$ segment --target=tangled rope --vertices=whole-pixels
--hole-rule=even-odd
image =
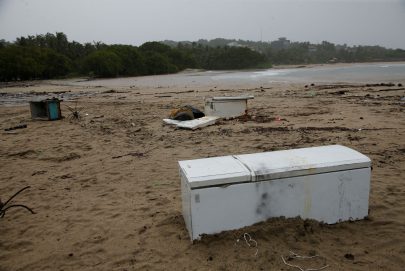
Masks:
[[[322,267],[318,268],[311,268],[305,269],[297,265],[290,264],[285,260],[283,256],[281,256],[283,263],[288,266],[291,267],[298,269],[301,271],[320,271],[330,266],[328,265],[326,265]],[[322,257],[318,255],[310,256],[302,256],[290,250],[290,254],[287,259],[287,260],[300,259],[312,259],[318,257]]]
[[[244,233],[243,236],[244,240],[248,247],[252,247],[256,249],[256,251],[254,255],[255,256],[257,256],[258,252],[258,245],[257,241],[252,238],[249,233]],[[237,242],[241,241],[240,240],[239,237],[236,241]]]

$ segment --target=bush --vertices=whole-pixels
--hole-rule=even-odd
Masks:
[[[46,78],[46,79],[58,77],[63,76],[69,73],[72,69],[72,63],[70,59],[64,55],[57,53],[54,51],[50,49],[43,49],[42,60],[43,65],[42,78]]]
[[[147,52],[145,56],[145,62],[147,70],[147,74],[155,75],[159,74],[163,74],[174,73],[178,71],[177,67],[175,65],[171,64],[167,56],[154,52]]]
[[[1,49],[0,52],[0,81],[23,80],[36,79],[42,77],[43,67],[39,57],[40,57],[41,51],[38,49],[21,47],[21,46],[12,45]]]
[[[113,52],[103,49],[105,50],[96,51],[90,54],[84,59],[83,64],[83,72],[87,74],[91,73],[98,77],[115,77],[119,75],[120,70],[122,70],[122,63],[120,58]]]
[[[109,51],[113,52],[120,58],[121,62],[121,70],[119,71],[119,75],[132,76],[142,75],[146,73],[145,68],[145,61],[143,55],[139,52],[137,48],[127,45],[113,45],[108,48]]]

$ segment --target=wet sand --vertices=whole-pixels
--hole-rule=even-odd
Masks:
[[[63,121],[31,121],[28,104],[0,106],[0,195],[3,202],[21,187],[32,186],[14,199],[14,203],[27,205],[35,211],[34,215],[22,209],[10,209],[0,221],[0,270],[297,270],[284,264],[280,256],[288,256],[290,250],[301,255],[319,255],[323,257],[310,260],[292,260],[287,263],[316,268],[328,264],[327,270],[403,270],[405,263],[405,148],[404,87],[367,86],[363,83],[339,85],[331,83],[306,87],[302,84],[274,83],[251,85],[167,86],[78,86],[67,84],[63,80],[1,88],[2,93],[27,93],[30,100],[38,92],[54,92],[89,93],[85,95],[72,96],[62,104]],[[323,145],[341,144],[355,149],[369,156],[373,162],[370,199],[370,214],[367,220],[329,225],[297,219],[275,219],[242,229],[204,237],[201,241],[191,244],[181,214],[180,182],[177,164],[178,160],[233,154],[240,154]],[[195,131],[177,130],[172,127],[163,125],[161,120],[174,108],[188,103],[203,109],[203,96],[254,95],[256,99],[249,101],[250,117],[244,120],[229,120]],[[82,117],[79,121],[71,121],[66,106],[77,106]],[[243,233],[248,233],[258,243],[258,253],[243,241]],[[2,129],[26,123],[28,128],[7,132]]]

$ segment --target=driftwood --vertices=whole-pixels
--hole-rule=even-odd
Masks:
[[[35,214],[35,212],[30,208],[25,205],[19,204],[6,205],[10,202],[10,201],[23,191],[30,188],[30,186],[28,186],[21,189],[12,196],[4,203],[3,204],[0,199],[0,203],[0,218],[3,218],[5,215],[7,210],[11,209],[12,208],[23,208],[27,210],[33,214]]]
[[[12,127],[4,129],[4,131],[10,131],[14,130],[19,129],[27,128],[27,125],[26,124],[22,124],[20,125],[19,125]]]

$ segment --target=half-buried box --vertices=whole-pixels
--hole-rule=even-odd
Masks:
[[[58,120],[62,118],[60,106],[60,100],[55,98],[51,99],[48,99],[36,101],[31,101],[30,103],[30,107],[31,115],[32,119],[41,120]]]
[[[179,161],[182,197],[182,206],[185,223],[192,240],[201,238],[201,234],[212,234],[227,230],[238,229],[274,217],[300,217],[304,219],[313,219],[326,223],[331,224],[343,221],[362,219],[368,215],[368,209],[371,169],[371,160],[366,156],[352,149],[338,145],[241,155],[217,157],[183,161]]]

